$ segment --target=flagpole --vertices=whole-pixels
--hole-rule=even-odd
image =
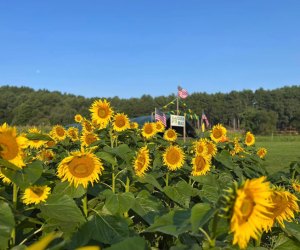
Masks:
[[[177,115],[179,115],[179,98],[177,94]]]

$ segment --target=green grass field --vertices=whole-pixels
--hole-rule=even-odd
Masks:
[[[278,171],[285,171],[285,172],[289,171],[289,164],[293,161],[300,161],[300,136],[256,136],[256,147],[265,147],[268,152],[266,158],[266,166],[267,170],[271,173]]]

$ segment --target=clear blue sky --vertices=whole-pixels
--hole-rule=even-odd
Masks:
[[[300,0],[280,0],[202,0],[102,0],[69,1],[59,0],[0,1],[0,85],[28,86],[37,89],[57,90],[87,97],[109,97],[118,96],[123,98],[136,97],[146,94],[153,96],[176,94],[178,84],[192,93],[197,92],[213,93],[247,89],[254,90],[260,88],[269,89],[300,84]]]

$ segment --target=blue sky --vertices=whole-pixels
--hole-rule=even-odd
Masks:
[[[187,0],[111,0],[59,1],[53,0],[43,1],[37,0],[15,1],[0,1],[0,85],[28,86],[37,89],[55,90],[90,97],[109,97],[118,96],[124,98],[139,97],[146,93],[152,96],[169,95],[177,92],[177,85],[181,85],[191,93],[196,92],[212,93],[248,89],[254,90],[259,88],[270,89],[300,84],[300,1],[283,0],[221,0],[217,1]]]

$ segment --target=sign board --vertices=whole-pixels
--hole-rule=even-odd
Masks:
[[[174,126],[185,127],[185,116],[171,115],[170,118],[171,122],[171,126]]]

